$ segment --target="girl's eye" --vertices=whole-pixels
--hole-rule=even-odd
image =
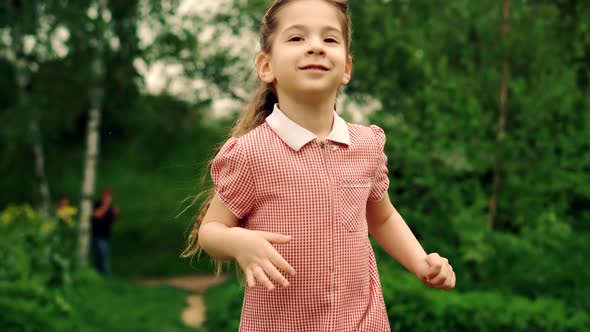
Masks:
[[[288,40],[290,41],[299,42],[297,41],[302,41],[303,39],[301,37],[297,36],[296,37],[292,37]]]
[[[325,42],[330,43],[337,43],[338,41],[336,39],[332,38],[328,38],[324,39]]]

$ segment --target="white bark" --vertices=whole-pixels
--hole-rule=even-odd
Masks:
[[[39,209],[44,216],[49,216],[50,212],[51,200],[49,186],[45,170],[45,161],[44,152],[39,125],[39,119],[33,114],[30,124],[29,129],[31,137],[31,143],[35,161],[35,173],[38,180],[38,188],[40,197],[40,205]],[[32,113],[35,113],[34,109]]]
[[[99,155],[99,134],[102,98],[102,87],[96,86],[91,94],[90,99],[91,109],[90,107],[87,127],[86,150],[83,177],[83,181],[81,189],[81,198],[79,230],[79,263],[84,266],[88,264],[89,243],[90,233],[90,220],[93,208],[92,198],[94,193],[97,160]],[[102,68],[102,64],[100,59],[95,59],[93,66]],[[100,72],[101,68],[96,71]]]
[[[35,204],[42,215],[49,216],[51,200],[49,186],[45,170],[45,160],[39,121],[38,111],[31,101],[31,97],[28,88],[31,82],[31,73],[23,49],[23,38],[20,23],[17,21],[12,28],[12,50],[15,57],[16,79],[18,94],[18,106],[21,112],[27,113],[29,117],[28,132],[29,130],[29,141],[34,160],[34,170],[38,191],[38,202]],[[22,15],[23,13],[18,14],[19,8],[11,8],[14,15]]]
[[[90,222],[93,209],[93,199],[97,172],[97,163],[99,155],[99,147],[100,121],[101,117],[104,92],[104,71],[105,71],[103,59],[105,25],[102,14],[106,8],[107,4],[107,0],[98,0],[99,15],[97,21],[97,32],[95,41],[96,51],[92,64],[92,84],[89,95],[90,107],[88,115],[87,129],[86,148],[83,176],[83,181],[81,189],[80,215],[79,228],[78,255],[79,264],[84,266],[88,265],[89,242],[90,236]]]

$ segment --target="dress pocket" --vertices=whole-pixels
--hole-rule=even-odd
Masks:
[[[366,206],[368,198],[372,188],[372,181],[368,178],[361,178],[352,180],[344,179],[340,180],[338,189],[339,195],[339,221],[348,231],[353,232],[365,231],[367,229],[366,214]]]

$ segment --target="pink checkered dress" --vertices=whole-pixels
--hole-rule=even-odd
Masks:
[[[276,107],[263,124],[244,136],[228,140],[213,161],[212,176],[217,193],[222,201],[242,222],[241,226],[248,229],[274,232],[293,236],[289,244],[274,246],[298,273],[294,276],[285,275],[291,285],[287,289],[277,285],[272,293],[259,285],[253,288],[246,288],[241,316],[240,331],[338,331],[371,332],[390,331],[374,254],[369,241],[366,214],[366,200],[379,200],[386,194],[389,183],[387,175],[387,159],[383,151],[386,136],[379,127],[348,124],[335,113],[332,132],[323,142],[318,141],[315,135],[293,122]]]

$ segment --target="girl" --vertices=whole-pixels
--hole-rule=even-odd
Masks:
[[[349,51],[351,33],[347,0],[275,0],[263,18],[260,39],[261,51],[255,61],[259,79],[259,87],[250,105],[238,121],[232,135],[212,161],[211,173],[215,190],[195,224],[185,256],[191,256],[201,248],[217,259],[235,259],[245,274],[247,282],[239,331],[390,331],[373,250],[368,237],[369,232],[384,250],[430,287],[449,289],[455,286],[455,275],[447,260],[436,254],[427,255],[388,198],[387,160],[383,150],[386,135],[379,127],[348,124],[334,112],[339,85],[348,83],[351,77],[352,61]]]

